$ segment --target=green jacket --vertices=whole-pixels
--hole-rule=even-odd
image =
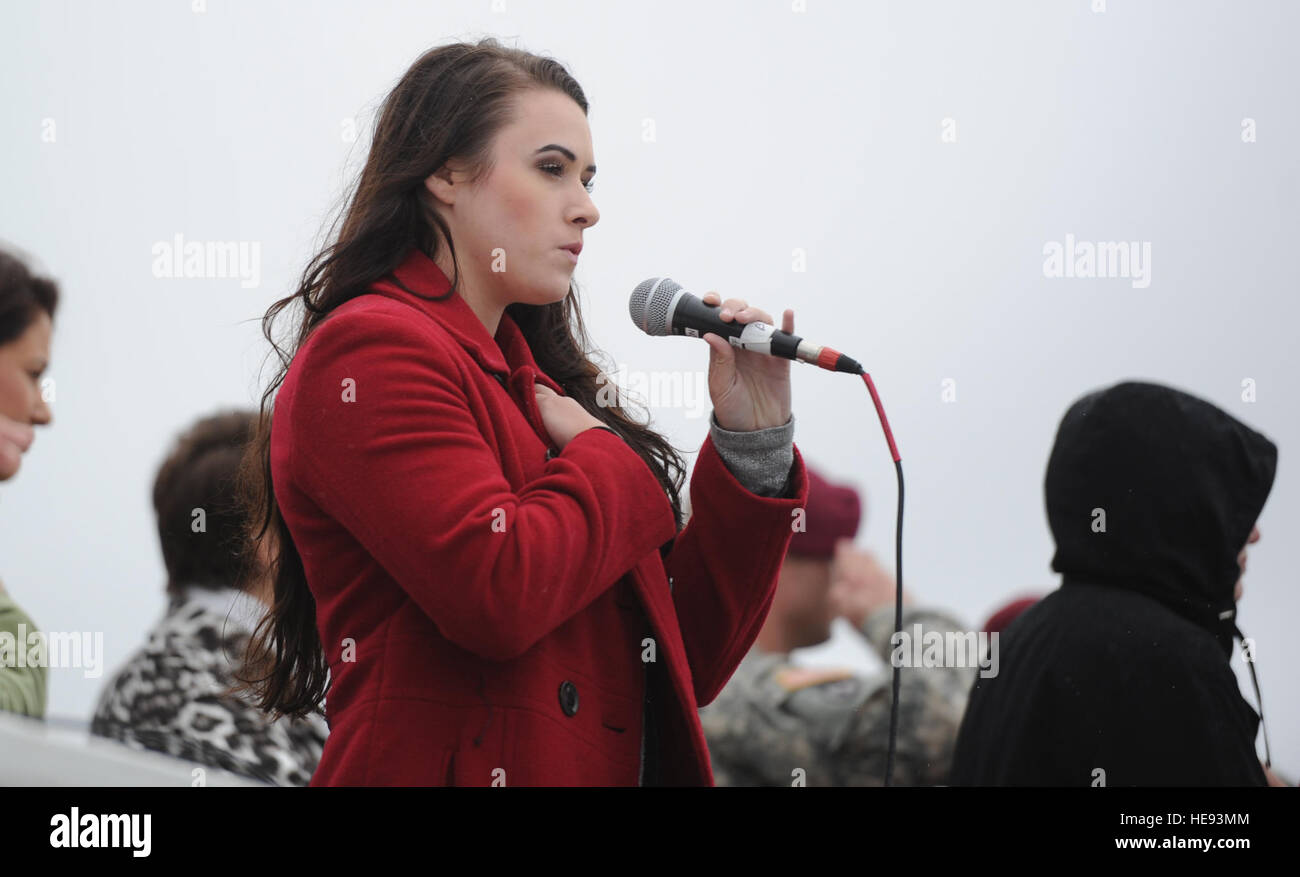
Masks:
[[[7,592],[0,591],[0,711],[12,712],[42,719],[46,708],[47,686],[47,669],[44,665],[32,666],[18,666],[18,649],[26,655],[28,647],[25,637],[37,629],[34,623],[13,601]]]

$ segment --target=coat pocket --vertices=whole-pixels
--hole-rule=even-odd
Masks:
[[[356,709],[364,711],[364,718],[355,725],[351,722],[336,723],[327,745],[337,737],[338,745],[346,747],[343,756],[356,780],[345,780],[344,784],[372,786],[438,786],[450,784],[452,755],[456,748],[457,716],[446,707],[418,698],[386,698],[376,703],[359,705]]]
[[[524,708],[516,713],[518,738],[514,754],[514,784],[522,786],[635,786],[638,778],[640,731],[639,722],[618,721],[619,724],[632,726],[620,731],[599,722],[594,739],[572,727],[570,720]],[[614,718],[603,711],[602,718]]]
[[[478,723],[471,720],[449,765],[450,784],[457,786],[510,786],[513,772],[515,739],[512,735],[513,721],[512,710],[493,706],[485,722]]]

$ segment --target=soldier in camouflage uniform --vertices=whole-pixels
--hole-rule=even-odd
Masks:
[[[893,633],[895,581],[869,554],[852,548],[860,513],[857,491],[829,483],[809,468],[810,488],[803,530],[795,532],[772,607],[758,640],[716,700],[700,710],[717,785],[882,786],[886,767],[892,690],[891,637]],[[893,781],[897,785],[930,785],[946,783],[955,740],[970,689],[978,671],[977,667],[904,667],[901,671],[898,730]],[[885,670],[871,677],[842,668],[810,669],[789,663],[788,651],[826,641],[835,616],[844,615],[885,663]],[[923,636],[931,631],[967,633],[961,622],[944,612],[911,607],[905,598],[902,629],[910,635],[920,623]]]

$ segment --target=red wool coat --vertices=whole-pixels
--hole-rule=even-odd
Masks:
[[[532,392],[535,380],[563,393],[536,365],[517,325],[504,314],[494,339],[458,293],[440,302],[420,298],[446,294],[450,281],[427,256],[415,249],[394,274],[413,294],[387,280],[333,311],[297,353],[276,399],[271,444],[273,485],[317,605],[317,624],[333,680],[325,705],[331,731],[311,785],[636,785],[640,768],[644,655],[659,661],[668,694],[656,703],[661,783],[712,785],[709,757],[696,710],[714,699],[755,639],[768,610],[791,534],[792,511],[806,501],[808,480],[796,447],[789,499],[757,497],[739,484],[706,436],[689,483],[693,515],[676,537],[671,505],[647,464],[614,432],[590,428],[555,454]]]

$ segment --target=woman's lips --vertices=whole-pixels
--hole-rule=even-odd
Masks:
[[[577,254],[568,249],[564,248],[560,248],[562,252],[566,254],[571,260],[573,264],[577,264],[579,258]]]

